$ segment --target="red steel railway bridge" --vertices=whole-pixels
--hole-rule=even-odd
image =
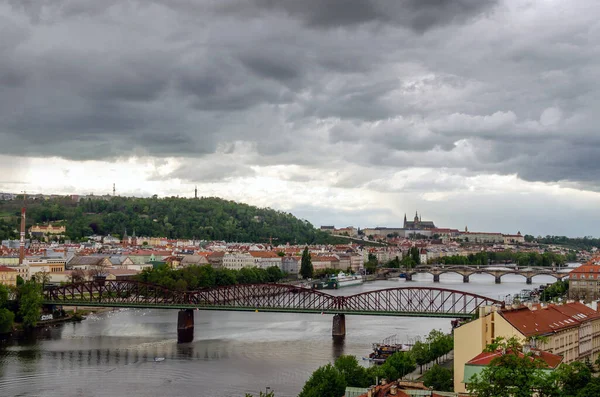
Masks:
[[[44,292],[44,305],[50,305],[176,309],[180,310],[178,318],[178,341],[182,343],[193,341],[194,310],[249,311],[334,314],[332,336],[344,336],[346,332],[345,327],[345,315],[370,315],[469,318],[475,317],[480,307],[492,305],[503,306],[505,302],[466,292],[440,288],[416,287],[405,287],[376,290],[347,296],[335,296],[321,291],[285,284],[242,284],[190,291],[176,291],[152,284],[129,280],[113,281],[98,280],[46,288]]]

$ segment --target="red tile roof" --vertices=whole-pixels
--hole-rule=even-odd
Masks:
[[[525,306],[515,309],[508,309],[500,311],[500,315],[504,318],[520,332],[525,336],[540,335],[549,334],[573,327],[577,327],[582,322],[599,316],[600,314],[578,302],[574,302],[561,305],[555,305],[551,304],[545,307],[535,306],[531,309]]]
[[[9,267],[4,266],[0,266],[0,272],[16,272],[18,271]]]
[[[257,258],[275,258],[279,257],[275,252],[269,251],[249,251],[250,255]]]
[[[531,349],[532,354],[530,357],[532,361],[535,359],[539,359],[545,363],[548,368],[556,368],[562,361],[564,357],[557,355],[540,350],[536,349]],[[478,355],[466,363],[468,365],[472,365],[485,366],[490,365],[492,360],[505,354],[514,354],[509,350],[505,353],[500,350],[493,352],[483,352]],[[525,356],[522,352],[518,352],[519,357],[523,357]]]

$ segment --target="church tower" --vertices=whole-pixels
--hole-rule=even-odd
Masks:
[[[405,212],[404,217],[403,229],[404,227],[406,230],[407,226],[407,217]]]
[[[418,229],[418,226],[420,222],[418,214],[418,211],[416,211],[414,221],[414,228],[417,229]]]

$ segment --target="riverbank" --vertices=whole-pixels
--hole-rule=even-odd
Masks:
[[[87,307],[84,309],[79,309],[75,306],[64,306],[63,309],[66,314],[65,316],[46,320],[41,320],[33,327],[29,329],[24,329],[21,323],[15,323],[12,330],[8,333],[0,334],[0,340],[19,339],[33,331],[42,329],[46,329],[50,327],[55,327],[64,323],[77,322],[83,321],[88,314],[96,314],[113,310],[112,308],[100,307]]]

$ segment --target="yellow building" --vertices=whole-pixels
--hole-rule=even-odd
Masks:
[[[14,269],[4,266],[0,266],[0,284],[4,284],[3,285],[16,287],[17,276],[18,272]]]
[[[537,343],[537,348],[563,357],[563,362],[568,363],[589,357],[592,362],[597,358],[600,351],[600,313],[578,302],[574,302],[563,305],[536,305],[500,310],[495,307],[481,308],[479,318],[454,329],[454,392],[466,392],[465,388],[464,369],[465,364],[478,355],[497,337],[509,338],[514,336],[523,341],[529,338],[542,336],[548,339],[546,343]]]
[[[29,228],[29,234],[33,237],[42,238],[47,240],[49,236],[62,236],[67,232],[67,228],[64,226],[40,225],[36,225]]]

